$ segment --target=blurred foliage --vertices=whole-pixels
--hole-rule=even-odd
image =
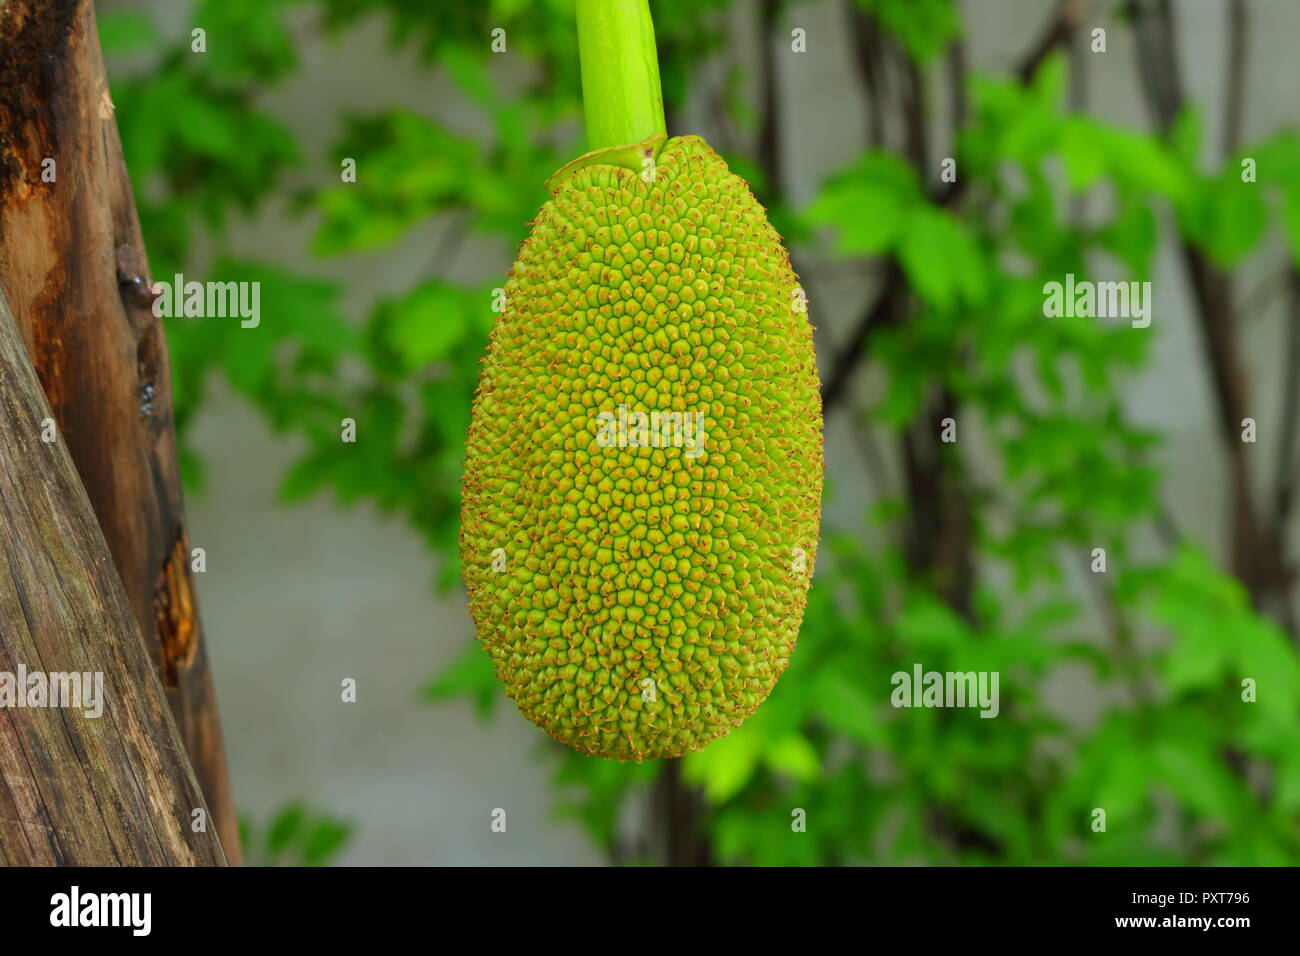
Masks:
[[[892,433],[916,419],[928,390],[946,386],[978,422],[990,454],[967,466],[981,575],[972,621],[955,614],[888,543],[907,515],[903,498],[881,499],[859,527],[827,527],[799,649],[770,699],[741,729],[684,761],[683,779],[704,789],[715,859],[759,864],[886,863],[1296,864],[1300,858],[1300,665],[1290,639],[1253,611],[1240,586],[1189,542],[1142,559],[1133,543],[1156,517],[1162,474],[1152,458],[1161,436],[1133,422],[1119,386],[1148,362],[1152,338],[1115,322],[1043,320],[1043,284],[1070,272],[1119,279],[1149,277],[1159,232],[1170,225],[1225,267],[1258,253],[1275,227],[1300,257],[1300,139],[1285,131],[1241,151],[1259,161],[1259,184],[1242,184],[1237,159],[1203,171],[1201,118],[1189,108],[1167,140],[1064,110],[1064,62],[1050,58],[1028,86],[998,75],[969,78],[970,115],[956,148],[967,193],[960,209],[938,206],[903,158],[870,149],[825,182],[808,208],[788,211],[799,257],[897,258],[916,300],[910,316],[872,338],[870,367],[883,374],[884,393],[853,426]],[[168,320],[181,437],[216,375],[304,448],[283,486],[288,499],[331,490],[342,502],[369,501],[408,520],[439,557],[442,587],[455,587],[459,460],[496,283],[465,285],[445,275],[440,257],[412,290],[377,303],[359,323],[342,313],[342,284],[243,260],[226,240],[229,222],[297,189],[297,210],[317,224],[311,250],[320,257],[379,256],[433,218],[445,229],[439,255],[472,232],[501,240],[503,270],[544,196],[544,178],[582,148],[572,0],[484,0],[433,5],[421,0],[201,0],[192,21],[207,28],[209,55],[190,54],[188,36],[142,42],[139,17],[101,21],[109,52],[147,47],[157,55],[146,69],[114,77],[113,94],[155,275],[202,268],[209,278],[262,281],[264,320],[255,334],[224,320]],[[342,33],[378,17],[396,49],[412,53],[482,116],[486,136],[455,129],[435,108],[343,117],[333,154],[306,162],[288,128],[263,102],[296,69],[294,31]],[[557,806],[615,853],[622,809],[663,771],[553,752]],[[654,0],[667,106],[680,110],[704,58],[722,47],[729,0]],[[919,661],[929,670],[1001,671],[1001,715],[985,721],[969,710],[890,708],[890,675]],[[859,0],[917,61],[931,61],[962,29],[948,0]],[[470,697],[485,716],[505,699],[467,629],[465,656],[429,684],[429,698]],[[1063,722],[1050,690],[1064,681],[1094,687],[1103,711],[1082,727]],[[286,831],[313,832],[301,810],[270,825],[267,852],[286,851]],[[744,127],[754,109],[731,85],[732,121]],[[1090,576],[1085,561],[1095,546],[1107,549],[1108,573]],[[506,29],[507,55],[494,59],[488,48],[493,28]],[[357,444],[337,440],[342,417],[359,421]],[[338,182],[342,158],[357,160],[358,183]],[[807,833],[791,834],[791,808],[807,810]],[[1241,703],[1242,678],[1258,681],[1258,703]],[[187,445],[182,460],[192,487],[202,477]],[[1083,196],[1093,213],[1081,223],[1066,207]],[[1089,829],[1094,807],[1107,809],[1108,832]],[[749,176],[759,167],[742,149],[730,158]]]
[[[245,852],[247,865],[262,866],[327,866],[344,847],[352,834],[352,825],[313,811],[300,803],[290,803],[278,812],[263,828],[242,817],[239,822],[240,838]]]

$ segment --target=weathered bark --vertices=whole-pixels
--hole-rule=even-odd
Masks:
[[[207,810],[134,616],[109,557],[107,546],[66,447],[51,426],[51,412],[8,308],[0,292],[0,669],[8,673],[0,706],[0,863],[11,865],[220,865],[226,861],[214,829],[194,833],[194,810]],[[87,678],[102,673],[102,696],[73,698],[80,706],[59,706],[47,695],[44,706],[18,706],[19,697],[31,705],[40,701],[13,681],[20,668],[45,675],[72,674]]]
[[[163,684],[171,710],[231,861],[240,862],[236,817],[231,798],[214,691],[195,599],[176,457],[168,360],[161,322],[152,313],[151,279],[110,99],[90,0],[9,0],[0,4],[0,275],[21,335],[95,512],[128,599]],[[43,181],[44,160],[53,159],[54,182]]]

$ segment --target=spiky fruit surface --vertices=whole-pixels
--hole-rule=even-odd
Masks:
[[[793,652],[815,558],[823,467],[820,397],[811,330],[787,253],[747,185],[697,136],[667,141],[652,182],[621,166],[592,164],[567,176],[542,208],[505,286],[506,304],[492,331],[470,426],[463,484],[461,553],[472,616],[501,681],[524,714],[561,741],[587,754],[634,760],[678,756],[730,731],[766,698]]]

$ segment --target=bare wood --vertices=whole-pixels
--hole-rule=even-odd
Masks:
[[[10,0],[0,4],[0,275],[20,331],[102,529],[132,609],[163,684],[171,710],[232,862],[240,862],[237,822],[231,795],[215,696],[188,558],[189,550],[176,457],[169,369],[162,324],[152,313],[152,283],[110,99],[90,0]],[[56,181],[44,182],[42,162],[54,159]]]
[[[103,535],[64,443],[53,433],[51,412],[10,313],[0,293],[0,670],[16,676],[20,667],[46,674],[102,674],[102,714],[87,716],[88,698],[79,698],[80,707],[15,706],[26,687],[11,688],[12,699],[0,697],[0,863],[11,865],[222,865],[226,860],[213,827],[194,833],[194,810],[207,810],[133,614],[111,562]]]

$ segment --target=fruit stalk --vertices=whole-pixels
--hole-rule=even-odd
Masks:
[[[577,22],[585,118],[589,151],[640,143],[655,135],[667,133],[653,28],[647,0],[577,0]]]

